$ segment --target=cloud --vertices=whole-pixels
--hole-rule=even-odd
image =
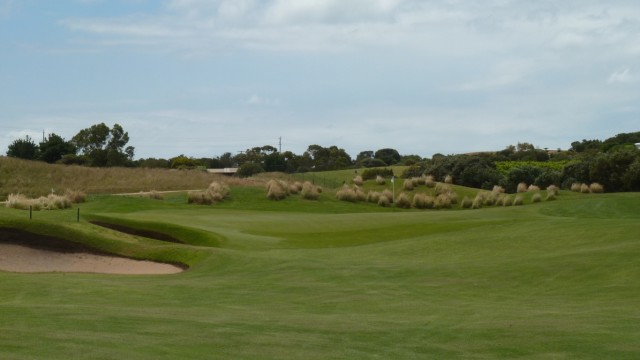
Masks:
[[[633,73],[629,68],[626,68],[626,69],[618,71],[615,72],[610,75],[607,81],[609,84],[622,83],[628,83],[635,82],[639,80],[638,76]]]
[[[250,105],[261,105],[266,106],[279,105],[280,101],[275,99],[271,99],[262,97],[254,94],[250,96],[246,103]]]

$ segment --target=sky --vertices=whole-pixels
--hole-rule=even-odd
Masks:
[[[168,158],[183,154],[195,157],[214,157],[266,144],[302,155],[309,145],[338,146],[354,157],[361,151],[394,148],[404,155],[415,154],[422,156],[498,150],[519,142],[530,142],[540,148],[567,149],[575,140],[607,138],[623,132],[640,131],[640,2],[636,0],[480,0],[0,0],[0,154],[14,140],[28,135],[39,141],[44,133],[55,133],[67,139],[93,124],[122,125],[136,151],[136,158]]]

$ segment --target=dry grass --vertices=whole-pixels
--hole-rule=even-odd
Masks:
[[[408,195],[404,193],[400,193],[397,197],[395,203],[396,206],[398,207],[407,209],[411,207],[411,201]]]
[[[267,198],[273,200],[281,200],[286,198],[289,194],[289,186],[284,180],[273,179],[266,183]]]
[[[461,207],[465,209],[468,209],[472,207],[473,203],[473,201],[467,196],[466,196],[462,199],[461,203]]]
[[[522,182],[517,185],[517,193],[523,193],[527,191],[528,187],[526,183]]]
[[[357,185],[352,188],[345,184],[336,194],[336,198],[343,201],[354,202],[363,201],[367,201],[367,195]]]
[[[152,190],[148,192],[140,192],[140,197],[148,198],[158,200],[163,200],[164,198],[163,194],[155,190]]]
[[[510,196],[507,195],[503,195],[501,200],[502,206],[507,207],[512,206],[514,201],[513,200]]]
[[[65,196],[73,203],[84,203],[86,200],[86,195],[83,191],[77,190],[73,190],[67,189],[65,192]]]
[[[524,205],[524,199],[521,195],[517,195],[514,200],[513,203],[514,206],[520,206]]]
[[[209,186],[206,191],[192,191],[188,192],[187,197],[187,201],[189,204],[212,205],[220,202],[227,198],[228,198],[230,192],[229,187],[225,184],[220,183],[216,182],[212,182]]]
[[[377,175],[376,178],[376,183],[379,185],[385,185],[386,181],[385,181],[384,177],[383,177],[379,175]]]
[[[416,186],[422,186],[426,185],[426,177],[422,176],[421,177],[413,178],[414,184]]]
[[[448,184],[453,184],[453,177],[451,175],[447,175],[444,180],[445,183]]]
[[[485,199],[485,197],[484,193],[478,193],[474,199],[472,203],[472,209],[479,209],[483,207]]]
[[[354,178],[353,179],[353,183],[358,186],[362,186],[364,182],[363,177],[359,175]]]
[[[54,210],[70,208],[73,203],[67,196],[51,194],[47,196],[43,196],[38,198],[29,198],[20,194],[9,194],[5,207],[26,210],[30,208],[35,211],[44,210]]]
[[[527,190],[529,192],[539,192],[540,190],[541,189],[537,186],[532,184],[532,185],[529,186]]]
[[[604,188],[601,184],[597,183],[592,183],[589,187],[591,193],[602,193],[604,192]]]
[[[550,195],[557,196],[559,195],[559,191],[560,189],[555,185],[549,185],[546,190],[547,191],[547,195],[550,196]]]
[[[414,183],[412,179],[405,179],[403,183],[403,189],[407,191],[413,191],[414,189]]]
[[[492,190],[492,193],[501,194],[501,193],[505,193],[505,189],[501,186],[497,185],[495,185]]]
[[[535,193],[532,197],[531,199],[533,203],[536,203],[541,202],[542,198],[540,193]]]
[[[313,200],[318,200],[320,196],[321,190],[316,186],[307,180],[303,185],[302,183],[301,195],[304,199]]]
[[[427,175],[425,179],[425,185],[429,188],[433,188],[436,186],[436,182],[433,176],[431,175]]]
[[[367,201],[372,203],[376,203],[377,204],[380,198],[381,194],[380,192],[374,191],[370,191],[367,195]]]
[[[388,197],[384,195],[380,195],[378,202],[378,205],[385,207],[386,207],[390,206],[392,202],[391,198]]]
[[[447,194],[441,194],[436,197],[434,206],[436,209],[440,209],[451,208],[452,206],[452,202],[450,196]]]
[[[30,161],[0,156],[0,198],[4,198],[10,193],[19,193],[32,197],[50,193],[53,188],[57,193],[65,189],[75,189],[87,194],[110,193],[136,193],[142,190],[153,189],[160,191],[200,189],[206,188],[213,180],[230,185],[246,185],[259,186],[261,181],[254,179],[242,179],[213,174],[197,170],[181,170],[134,168],[94,168],[78,166],[57,165],[36,161]]]
[[[571,188],[570,188],[572,192],[581,192],[581,188],[583,184],[579,183],[572,183]]]
[[[591,192],[590,187],[589,185],[585,184],[581,184],[581,190],[579,190],[583,193],[587,193],[587,194]]]
[[[297,194],[301,192],[303,188],[303,184],[301,182],[297,181],[295,181],[295,182],[289,185],[289,192],[292,194]]]

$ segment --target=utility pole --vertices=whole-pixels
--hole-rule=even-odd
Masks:
[[[279,153],[281,153],[282,138],[283,137],[279,137]]]

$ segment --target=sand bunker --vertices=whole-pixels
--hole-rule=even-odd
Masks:
[[[179,266],[149,261],[142,261],[96,253],[81,245],[50,237],[36,235],[13,229],[0,229],[0,271],[20,272],[25,273],[54,272],[71,272],[117,274],[175,274],[185,270]]]
[[[175,274],[183,271],[183,269],[175,265],[129,259],[125,258],[84,253],[64,253],[40,249],[36,249],[14,244],[0,244],[0,270],[4,271],[28,273],[49,272],[71,272],[117,274]]]

